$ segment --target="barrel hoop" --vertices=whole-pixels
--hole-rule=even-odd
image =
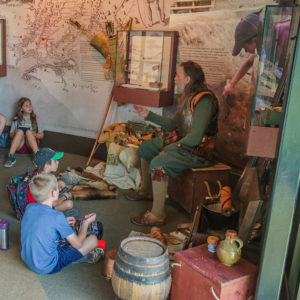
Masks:
[[[138,284],[151,285],[163,282],[165,280],[170,276],[170,270],[162,274],[154,276],[148,277],[144,277],[138,276],[131,274],[129,274],[117,268],[117,264],[115,262],[114,267],[114,272],[121,278],[130,282],[134,282]]]
[[[156,257],[147,258],[141,257],[137,257],[130,254],[123,250],[122,245],[121,246],[119,249],[119,252],[126,260],[135,262],[141,264],[149,264],[149,263],[153,264],[157,264],[163,262],[167,257],[168,259],[168,250],[165,250],[164,254],[160,256]]]
[[[121,267],[137,273],[150,274],[155,274],[164,272],[168,270],[169,268],[169,261],[167,261],[165,262],[167,263],[156,266],[158,265],[149,265],[139,266],[131,264],[128,263],[123,260],[122,261],[118,255],[116,258],[116,264],[117,262],[120,266]]]

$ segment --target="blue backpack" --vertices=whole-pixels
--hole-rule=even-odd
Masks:
[[[30,182],[33,176],[35,176],[38,172],[38,170],[33,171],[29,173],[29,168],[27,168],[27,172],[24,174],[16,176],[11,177],[8,184],[7,185],[7,189],[10,203],[14,212],[19,220],[21,220],[25,212],[25,209],[28,204],[28,200],[27,190]]]
[[[6,131],[4,132],[0,135],[0,148],[8,148],[10,145],[10,141],[11,143],[9,132]]]

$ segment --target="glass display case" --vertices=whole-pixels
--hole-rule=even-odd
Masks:
[[[147,106],[157,107],[171,105],[173,100],[174,88],[174,79],[176,68],[176,64],[178,37],[178,32],[174,31],[118,31],[117,36],[117,47],[115,75],[114,100],[120,102],[139,104]]]
[[[0,19],[0,76],[6,76],[6,24],[4,19]]]
[[[287,54],[291,24],[292,20],[294,5],[270,5],[266,7],[263,30],[260,45],[260,52],[255,95],[247,151],[247,155],[273,158],[276,156],[277,140],[282,117],[283,94],[288,72],[288,63],[289,59]]]

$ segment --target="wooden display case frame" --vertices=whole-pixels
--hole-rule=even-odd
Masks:
[[[261,49],[259,64],[254,102],[246,152],[247,156],[263,157],[272,159],[277,157],[278,145],[281,135],[282,118],[281,113],[276,110],[273,111],[272,107],[280,106],[284,108],[281,98],[286,87],[287,75],[292,71],[287,68],[289,67],[287,56],[288,50],[290,46],[290,31],[294,13],[293,12],[297,7],[292,4],[290,5],[267,5],[265,10],[263,31],[261,41]],[[275,24],[279,24],[283,21],[284,31],[281,26],[281,32],[287,31],[288,35],[287,44],[285,50],[280,52],[278,47],[278,35],[275,30]],[[256,101],[264,102],[265,108],[256,111]],[[281,59],[284,63],[281,69],[278,66]],[[282,73],[281,76],[277,74],[279,69]],[[255,121],[256,117],[261,121]],[[265,53],[261,50],[264,48]]]
[[[177,50],[178,42],[178,31],[157,31],[159,33],[163,32],[165,36],[171,37],[171,44],[169,56],[169,66],[168,79],[167,90],[151,90],[135,88],[130,88],[119,85],[115,85],[113,89],[113,97],[114,101],[125,103],[136,104],[152,107],[162,107],[172,105],[173,101],[174,91],[174,87],[175,85],[174,80],[176,69]],[[130,37],[136,33],[141,33],[141,36],[146,36],[147,31],[129,31],[128,34],[129,38],[126,46],[129,47],[129,41]],[[128,54],[131,50],[128,47],[127,51],[126,63],[128,63]],[[154,37],[155,31],[151,31],[152,36]],[[128,79],[125,74],[125,81]]]

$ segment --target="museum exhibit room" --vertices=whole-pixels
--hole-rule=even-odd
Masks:
[[[300,300],[300,127],[299,123],[300,101],[300,0],[0,0],[0,299],[13,300],[249,300]]]

